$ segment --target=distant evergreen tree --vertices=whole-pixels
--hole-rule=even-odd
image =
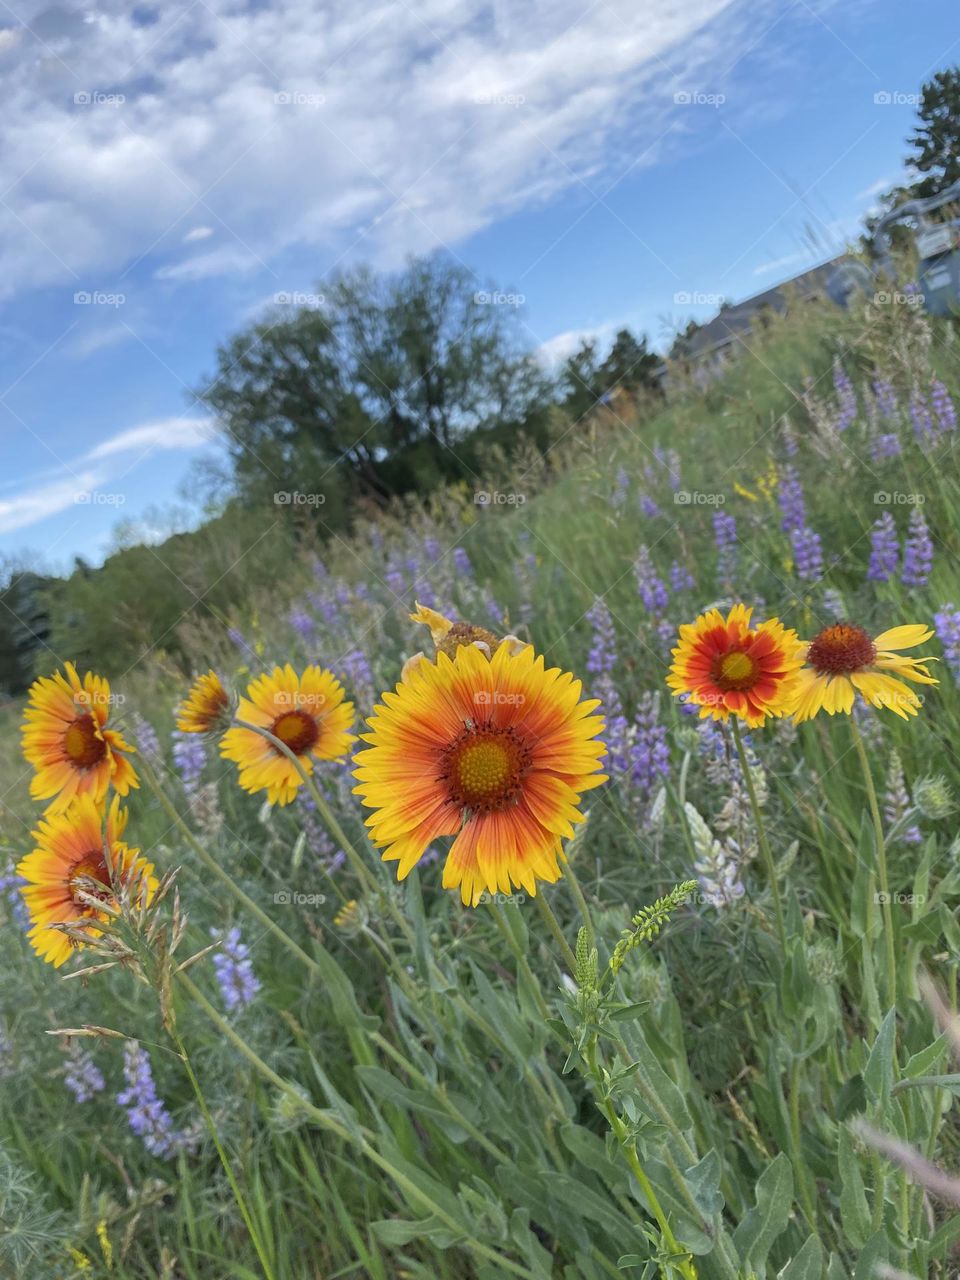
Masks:
[[[911,166],[925,176],[913,185],[913,193],[918,196],[933,196],[960,178],[960,67],[954,67],[937,73],[921,88],[921,102],[918,108],[919,125],[909,140],[915,151],[908,159]]]

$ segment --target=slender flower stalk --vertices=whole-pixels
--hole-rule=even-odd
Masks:
[[[766,869],[775,910],[777,931],[782,956],[785,963],[787,946],[782,903],[777,877],[776,867],[768,839],[757,795],[754,779],[745,751],[738,719],[732,716],[731,720],[734,740],[743,777],[746,785],[759,845]]]
[[[891,1007],[896,1005],[896,953],[886,854],[886,846],[882,817],[868,757],[864,743],[855,719],[851,716],[850,723],[854,744],[863,775],[873,825],[876,866],[883,920],[886,964],[887,1002]]]

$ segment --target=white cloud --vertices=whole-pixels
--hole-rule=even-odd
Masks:
[[[86,456],[89,461],[95,461],[120,454],[137,451],[146,453],[158,449],[168,450],[189,449],[208,443],[214,438],[215,428],[209,419],[173,417],[130,428],[96,445]]]
[[[776,273],[782,273],[790,268],[813,261],[813,255],[808,251],[798,251],[763,263],[755,267],[751,273],[755,276],[761,276]]]
[[[0,499],[0,532],[10,532],[33,525],[74,506],[81,511],[90,494],[103,479],[102,473],[89,470],[45,483],[23,491],[13,498]]]
[[[588,180],[653,163],[664,147],[697,127],[695,109],[674,106],[675,92],[717,90],[716,79],[778,5],[772,0],[644,0],[610,0],[588,7],[579,0],[534,0],[520,7],[495,0],[423,0],[415,6],[348,0],[287,0],[240,6],[233,0],[212,0],[189,9],[189,20],[144,25],[124,0],[103,0],[83,15],[47,8],[42,42],[27,26],[17,29],[18,54],[0,77],[0,141],[11,182],[0,211],[0,288],[4,294],[51,282],[81,289],[143,260],[163,281],[193,281],[250,269],[294,246],[326,252],[317,274],[355,241],[364,257],[384,266],[410,252],[450,245],[507,213],[548,199],[583,176]],[[216,230],[219,249],[183,260],[182,250]],[[658,142],[672,121],[682,125],[668,143]]]
[[[548,366],[560,364],[580,348],[584,341],[596,343],[599,354],[605,355],[607,346],[615,333],[623,325],[612,322],[608,322],[592,328],[582,328],[565,331],[543,342],[539,347],[537,353],[541,361]]]

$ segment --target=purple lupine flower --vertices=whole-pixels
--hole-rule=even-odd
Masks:
[[[833,382],[837,394],[838,406],[838,413],[833,425],[837,432],[845,432],[856,419],[858,410],[857,398],[851,381],[839,360],[835,358],[833,365]]]
[[[253,971],[249,947],[241,941],[239,927],[233,927],[221,938],[221,949],[213,956],[213,964],[226,1011],[231,1014],[240,1011],[251,1004],[261,985]],[[211,937],[219,937],[218,930],[210,929]]]
[[[105,1088],[105,1080],[90,1053],[74,1041],[69,1048],[63,1074],[64,1084],[79,1104],[90,1100]]]
[[[881,416],[889,420],[896,418],[898,407],[896,397],[892,384],[881,376],[878,375],[872,382],[872,388]]]
[[[309,641],[316,630],[316,620],[301,607],[294,606],[288,614],[288,621],[293,630],[305,641]]]
[[[17,874],[12,862],[0,876],[0,893],[6,897],[11,915],[20,928],[25,930],[31,927],[32,923],[30,915],[23,898],[22,888],[28,882]]]
[[[131,724],[137,749],[147,760],[151,764],[156,766],[161,763],[163,754],[159,737],[152,724],[148,721],[138,712],[134,712],[131,718]]]
[[[901,581],[904,585],[920,587],[926,585],[931,572],[934,548],[927,524],[919,507],[915,507],[911,513],[904,548]]]
[[[900,554],[899,539],[891,513],[885,511],[874,523],[871,533],[871,550],[867,575],[868,581],[887,582],[897,572]]]
[[[638,590],[645,608],[653,615],[661,614],[665,609],[669,601],[669,593],[662,579],[657,574],[648,548],[644,545],[640,547],[634,567]]]
[[[787,465],[784,469],[778,487],[778,499],[782,515],[781,528],[789,533],[803,529],[806,523],[806,509],[802,486],[796,468],[792,465]]]
[[[931,389],[930,402],[941,433],[949,432],[955,430],[957,423],[957,412],[951,397],[945,385],[938,379],[934,377],[931,382]]]
[[[916,386],[911,393],[910,402],[910,418],[916,438],[923,445],[932,441],[935,437],[936,433],[929,407],[925,398]]]
[[[636,731],[631,750],[632,777],[645,798],[649,796],[660,779],[667,777],[669,773],[669,752],[666,727],[659,720],[660,700],[658,693],[647,691],[640,698],[635,719]]]
[[[901,761],[898,752],[892,751],[890,757],[884,807],[885,818],[889,829],[904,821],[913,806],[907,789]],[[897,838],[905,844],[919,844],[922,840],[922,834],[914,823],[901,830]]]
[[[668,473],[668,481],[673,492],[679,489],[681,481],[681,461],[680,456],[676,449],[663,450],[657,445],[653,451],[656,460]],[[648,473],[652,469],[648,468]]]
[[[436,537],[429,536],[424,539],[424,549],[426,556],[433,567],[442,557],[443,553],[440,543]]]
[[[135,1041],[128,1041],[125,1046],[123,1072],[128,1087],[117,1095],[117,1103],[126,1109],[130,1126],[141,1139],[150,1153],[161,1158],[168,1158],[174,1154],[180,1145],[179,1137],[174,1128],[173,1118],[157,1095],[149,1054]]]
[[[592,675],[611,674],[617,665],[616,641],[613,621],[609,609],[603,600],[598,597],[586,615],[593,629],[592,643],[586,662],[586,671]]]
[[[608,754],[605,760],[606,772],[616,781],[628,773],[630,766],[630,728],[622,707],[620,696],[609,674],[604,672],[596,681],[592,690],[593,696],[601,700],[601,712],[605,720],[605,727],[602,739],[606,746]]]
[[[346,681],[356,698],[362,705],[371,707],[376,699],[373,674],[368,660],[362,649],[357,648],[345,654],[340,663]]]
[[[639,507],[643,516],[650,519],[656,518],[662,515],[661,509],[654,499],[645,493],[640,495],[639,500]]]
[[[823,571],[823,562],[820,536],[808,526],[792,531],[791,539],[797,575],[801,581],[811,581],[821,578]]]
[[[840,621],[846,618],[847,612],[844,602],[839,592],[831,587],[823,591],[822,606],[824,612],[835,621]]]
[[[722,511],[716,511],[713,515],[714,542],[718,552],[717,573],[718,579],[724,583],[731,583],[738,565],[738,544],[736,518]]]
[[[473,568],[469,557],[464,547],[456,546],[453,551],[452,556],[456,572],[460,575],[469,578],[473,578]]]
[[[206,748],[202,735],[174,730],[172,736],[173,743],[172,754],[174,765],[181,779],[185,791],[190,795],[196,791],[200,783],[207,761]]]
[[[877,464],[901,454],[901,445],[899,437],[896,433],[881,433],[871,440],[871,459],[873,463]]]
[[[689,569],[678,561],[674,561],[671,566],[670,573],[670,588],[675,593],[693,590],[696,584],[693,576]]]
[[[387,569],[384,576],[384,582],[393,595],[401,599],[407,590],[407,584],[403,573],[399,567],[395,564],[390,564]]]
[[[250,649],[245,638],[240,630],[234,627],[230,627],[227,632],[227,636],[231,643],[237,648],[245,652]]]
[[[955,679],[960,679],[960,610],[955,609],[952,604],[946,604],[935,615],[934,621],[937,637],[943,647],[945,660]]]
[[[621,467],[616,473],[614,489],[610,501],[612,506],[618,510],[624,507],[629,492],[630,484],[630,477],[628,472]]]
[[[787,457],[792,459],[797,455],[799,446],[798,445],[795,434],[788,421],[784,420],[781,433],[785,452]]]

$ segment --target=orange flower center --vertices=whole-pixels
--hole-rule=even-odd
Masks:
[[[872,663],[876,655],[875,645],[867,633],[860,627],[845,622],[832,625],[822,630],[811,643],[808,651],[807,660],[820,674],[847,674],[863,669]]]
[[[741,691],[749,688],[754,684],[759,668],[755,659],[748,653],[741,650],[734,650],[721,655],[715,660],[711,673],[711,677],[716,687],[722,691]]]
[[[99,763],[107,753],[106,743],[99,735],[97,722],[91,713],[85,713],[72,722],[66,730],[63,747],[71,763],[78,769],[90,769]]]
[[[94,851],[86,854],[72,867],[68,883],[69,890],[74,903],[84,911],[90,912],[94,909],[80,897],[81,892],[105,899],[110,896],[110,878],[102,852]],[[92,880],[103,886],[102,894],[91,882]]]
[[[447,750],[444,771],[441,777],[447,786],[451,802],[458,807],[483,812],[499,810],[516,801],[523,777],[529,765],[530,752],[523,738],[512,728],[469,727]]]
[[[275,720],[270,730],[273,735],[281,741],[297,756],[305,754],[318,742],[320,734],[318,723],[313,717],[301,710],[294,710],[283,713]]]

